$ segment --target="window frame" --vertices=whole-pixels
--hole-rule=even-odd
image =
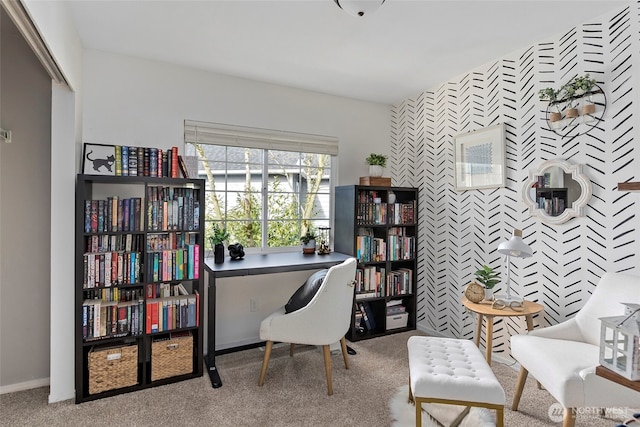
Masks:
[[[338,142],[337,138],[318,135],[254,128],[231,125],[184,120],[184,143],[183,152],[186,152],[187,144],[196,144],[222,146],[238,148],[261,149],[261,175],[260,188],[262,217],[260,221],[261,231],[261,246],[245,248],[245,254],[259,253],[295,252],[300,250],[300,245],[272,247],[268,246],[269,212],[268,195],[273,193],[269,192],[269,151],[283,151],[321,155],[325,154],[329,156],[329,164],[328,209],[320,220],[328,221],[328,225],[331,230],[334,222],[333,210],[334,206],[334,191],[338,174],[336,170]],[[227,166],[229,158],[225,157],[225,180],[228,180]],[[299,216],[296,221],[301,222],[303,218]],[[330,244],[333,240],[332,234],[329,238]],[[224,193],[230,192],[225,188]],[[225,216],[229,210],[225,209]]]

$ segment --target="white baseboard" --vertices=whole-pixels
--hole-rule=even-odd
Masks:
[[[50,378],[42,378],[44,379],[39,379],[10,385],[0,386],[0,394],[4,394],[33,389],[50,385]]]

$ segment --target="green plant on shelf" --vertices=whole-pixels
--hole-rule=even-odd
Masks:
[[[387,156],[386,156],[382,154],[371,153],[366,159],[366,163],[369,165],[375,165],[379,166],[384,167],[386,166]]]

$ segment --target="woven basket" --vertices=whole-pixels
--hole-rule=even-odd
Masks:
[[[152,343],[151,356],[151,379],[152,381],[190,373],[193,371],[193,340],[192,336],[183,336],[160,341],[156,341]]]
[[[137,368],[138,356],[138,348],[136,344],[128,346],[92,349],[88,355],[89,385],[89,394],[95,394],[109,390],[126,387],[138,384],[138,372]]]

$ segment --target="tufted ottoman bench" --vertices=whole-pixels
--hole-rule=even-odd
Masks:
[[[467,407],[451,426],[457,425],[469,411],[469,407],[482,407],[496,410],[496,423],[498,427],[504,427],[504,414],[505,394],[503,389],[480,351],[472,341],[456,339],[433,337],[412,336],[407,341],[410,377],[409,396],[416,404],[416,426],[422,426],[422,403],[434,403],[460,405]]]

